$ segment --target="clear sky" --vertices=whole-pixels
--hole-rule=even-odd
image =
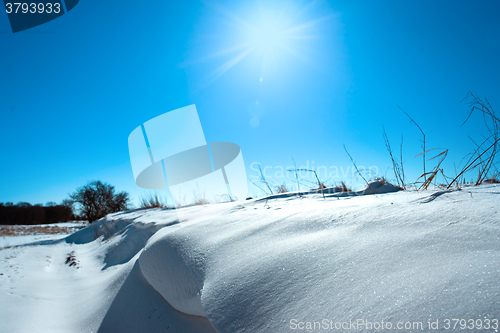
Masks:
[[[480,141],[484,126],[478,116],[462,127],[468,108],[460,102],[470,90],[500,109],[500,1],[236,1],[214,2],[175,1],[121,2],[82,0],[73,10],[59,18],[30,30],[12,34],[6,14],[0,15],[0,134],[1,144],[0,201],[42,203],[61,200],[88,180],[101,179],[131,193],[134,200],[146,192],[135,185],[128,155],[127,138],[131,131],[142,123],[162,113],[195,103],[208,141],[225,141],[240,144],[249,177],[255,176],[255,162],[266,168],[271,181],[282,182],[273,175],[292,164],[292,155],[298,166],[338,168],[340,176],[330,179],[330,183],[344,179],[356,183],[352,176],[350,160],[342,148],[344,143],[359,166],[377,166],[380,175],[391,177],[390,162],[382,136],[383,125],[394,147],[398,149],[400,137],[404,133],[404,157],[408,178],[415,180],[422,171],[420,159],[413,157],[421,152],[420,134],[396,105],[402,106],[427,133],[427,148],[448,148],[450,152],[444,167],[447,174],[454,175],[453,162],[458,163],[474,147],[467,134]]]

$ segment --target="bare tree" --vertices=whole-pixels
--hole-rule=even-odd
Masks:
[[[98,181],[92,181],[79,188],[73,193],[69,195],[72,201],[80,206],[80,214],[91,223],[109,214],[127,209],[130,200],[128,192],[123,192],[115,193],[115,189],[112,185]]]

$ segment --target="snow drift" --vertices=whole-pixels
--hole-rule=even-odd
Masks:
[[[357,319],[369,321],[420,321],[426,324],[433,319],[498,317],[500,310],[499,260],[500,242],[498,204],[499,187],[484,186],[457,191],[412,192],[353,197],[332,201],[315,198],[298,199],[290,197],[279,200],[255,201],[234,205],[222,213],[210,215],[210,208],[199,208],[189,224],[160,230],[149,242],[139,260],[141,269],[147,281],[176,309],[188,314],[207,317],[218,332],[285,332],[291,330],[291,322],[313,322],[325,319],[342,322]]]
[[[66,321],[65,331],[84,332],[142,331],[155,332],[291,332],[315,323],[323,325],[307,331],[335,330],[332,323],[353,322],[418,322],[425,332],[430,322],[439,321],[440,327],[431,331],[445,331],[444,319],[500,319],[500,217],[498,205],[500,185],[495,184],[450,191],[400,192],[386,184],[375,183],[377,195],[367,189],[353,193],[328,193],[325,200],[318,192],[299,197],[288,194],[250,201],[183,208],[179,212],[156,209],[112,214],[94,226],[80,231],[62,241],[0,251],[21,256],[27,261],[32,248],[42,255],[51,251],[59,266],[57,275],[50,275],[71,297],[50,297],[50,286],[38,284],[54,308],[63,308],[70,302],[80,309],[95,309],[83,311],[81,316],[57,317]],[[22,316],[22,306],[46,303],[10,272],[10,282],[1,284],[0,304],[15,304],[0,312],[0,330],[22,331],[27,327],[16,323]],[[61,325],[40,315],[33,319],[41,331],[62,331]],[[69,268],[62,263],[69,250],[74,252],[80,268]],[[30,282],[50,280],[38,270],[38,275],[29,277]],[[361,325],[351,331],[374,331],[370,327]],[[0,270],[11,272],[3,263]],[[16,292],[23,294],[25,298],[16,298]],[[99,295],[91,299],[83,294]],[[30,272],[39,269],[31,265]]]

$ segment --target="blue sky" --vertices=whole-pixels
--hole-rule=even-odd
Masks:
[[[392,176],[382,136],[383,125],[395,149],[404,133],[404,158],[408,178],[414,180],[422,173],[421,160],[413,157],[420,152],[420,133],[397,107],[402,106],[426,132],[428,148],[449,148],[449,155],[444,166],[444,172],[454,176],[453,162],[457,163],[474,147],[467,135],[479,140],[484,126],[478,116],[462,127],[468,108],[461,101],[468,91],[487,98],[494,107],[500,105],[500,66],[498,60],[500,48],[500,4],[496,1],[413,1],[321,1],[311,2],[273,1],[271,5],[263,1],[192,2],[120,2],[120,6],[100,1],[82,0],[72,11],[53,21],[23,32],[11,33],[7,15],[0,15],[0,133],[2,157],[0,168],[0,201],[42,203],[61,200],[88,180],[101,179],[131,193],[134,200],[146,192],[135,185],[128,155],[127,137],[134,128],[157,115],[195,103],[208,141],[225,141],[240,144],[249,177],[255,176],[255,162],[267,167],[270,176],[292,164],[292,155],[298,165],[338,167],[350,174],[329,181],[347,180],[356,183],[350,172],[351,164],[343,149],[344,143],[359,166],[377,166],[380,175]],[[270,177],[275,183],[283,180]]]

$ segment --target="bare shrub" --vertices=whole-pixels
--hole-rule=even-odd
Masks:
[[[486,183],[494,184],[499,183],[500,183],[500,180],[499,180],[494,177],[493,177],[489,179],[487,179],[483,182]]]
[[[68,252],[65,262],[65,264],[69,265],[70,267],[74,266],[75,268],[79,268],[79,261],[76,260],[75,252],[73,251],[69,253]]]
[[[167,203],[167,200],[162,198],[159,194],[155,193],[156,194],[150,194],[146,196],[141,196],[139,206],[140,204],[140,208],[146,209],[153,208],[161,208],[166,209],[170,208]]]
[[[344,181],[341,181],[339,186],[334,186],[334,191],[337,192],[352,192],[352,189],[346,185]]]
[[[199,198],[201,199],[197,199],[194,203],[196,205],[206,205],[211,203],[206,199],[204,198]]]
[[[281,193],[285,193],[289,192],[287,188],[287,186],[284,182],[283,184],[279,185],[276,186],[276,191],[278,194]]]

